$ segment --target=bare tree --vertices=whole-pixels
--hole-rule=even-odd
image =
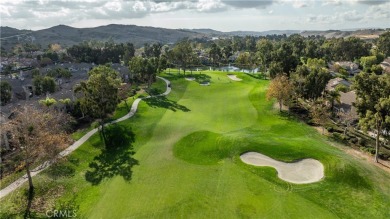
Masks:
[[[357,115],[352,112],[352,110],[342,111],[341,109],[337,114],[339,118],[339,120],[344,126],[345,124],[344,135],[346,135],[349,128],[353,122],[354,121],[358,119]]]
[[[15,117],[8,122],[2,125],[1,129],[7,133],[10,137],[9,141],[12,146],[18,150],[20,154],[20,158],[19,162],[26,172],[29,185],[29,194],[25,217],[29,217],[34,188],[31,173],[33,167],[40,162],[48,161],[55,162],[58,154],[68,143],[68,138],[65,132],[64,128],[69,120],[69,117],[63,114],[53,111],[42,112],[30,106],[24,106],[15,112]]]
[[[313,122],[314,122],[317,124],[322,126],[322,134],[324,134],[324,127],[329,120],[331,113],[329,108],[323,99],[318,99],[317,101],[313,103],[313,104],[310,108],[310,114],[312,118]]]

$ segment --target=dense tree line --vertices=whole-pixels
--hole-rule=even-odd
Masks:
[[[112,41],[101,43],[103,42],[84,42],[73,46],[67,49],[68,55],[80,62],[94,63],[98,64],[115,63],[120,63],[121,61],[128,62],[133,56],[134,58],[135,49],[132,43],[128,43],[124,44],[124,43],[117,44]]]
[[[297,65],[302,65],[306,59],[322,58],[325,62],[336,61],[351,61],[360,64],[360,57],[376,56],[377,60],[376,64],[380,63],[384,57],[390,56],[390,32],[387,32],[374,41],[365,41],[356,37],[340,38],[333,38],[327,39],[321,36],[312,36],[304,37],[298,34],[294,34],[289,36],[283,35],[271,35],[259,37],[250,36],[242,37],[237,36],[210,41],[198,40],[191,40],[187,42],[191,49],[187,47],[184,51],[183,42],[177,43],[173,49],[182,53],[188,53],[193,52],[199,55],[202,51],[206,51],[208,61],[200,60],[201,64],[216,67],[230,63],[235,59],[235,65],[239,67],[248,69],[260,67],[261,71],[266,72],[270,70],[274,72],[281,69],[287,75],[296,70]],[[176,55],[172,57],[172,63],[182,68],[182,66],[195,66],[195,64],[188,61],[183,61],[186,57],[182,58]],[[373,72],[375,71],[379,72],[378,66],[374,66]],[[232,56],[237,56],[230,60]]]

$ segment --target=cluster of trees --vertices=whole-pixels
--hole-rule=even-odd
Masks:
[[[149,89],[157,74],[162,71],[167,67],[167,57],[165,53],[163,53],[163,48],[162,44],[158,43],[153,44],[144,44],[144,51],[141,56],[135,56],[127,63],[130,71],[133,75],[133,79],[135,79],[140,82],[147,83]]]
[[[364,72],[356,76],[355,76],[355,81],[354,85],[356,89],[356,93],[357,97],[355,105],[359,115],[359,124],[363,129],[367,131],[371,131],[375,132],[376,136],[376,146],[375,161],[378,162],[379,150],[381,142],[380,139],[382,136],[390,140],[390,75],[388,74],[380,75],[364,73]]]
[[[49,76],[55,78],[61,78],[68,79],[72,76],[71,72],[67,69],[60,67],[61,68],[56,68],[49,70],[46,74],[46,76]]]
[[[185,40],[176,44],[172,49],[167,52],[167,56],[170,64],[174,66],[178,67],[183,70],[185,75],[187,69],[189,69],[194,66],[199,64],[199,61],[198,56],[195,52],[190,42],[191,41]]]
[[[34,93],[35,95],[39,95],[49,93],[54,93],[56,90],[56,84],[54,78],[53,78],[49,76],[39,76],[41,75],[34,77],[33,81]]]
[[[334,112],[334,107],[335,103],[340,101],[339,89],[329,91],[325,91],[326,84],[330,81],[331,76],[324,66],[325,64],[324,60],[318,59],[308,59],[306,63],[298,66],[295,72],[291,72],[290,77],[282,73],[277,74],[271,82],[267,92],[267,99],[271,99],[275,98],[279,104],[280,111],[283,104],[292,107],[305,108],[310,112],[311,121],[322,126],[323,130],[329,119],[334,119],[338,120],[347,127],[344,132],[345,135],[348,126],[355,120],[359,120],[359,125],[363,130],[374,132],[376,137],[375,160],[378,163],[379,151],[382,137],[390,141],[390,74],[379,75],[372,73],[363,72],[355,76],[353,85],[357,96],[355,106],[359,117],[354,117],[351,112],[340,112],[337,116]]]
[[[64,79],[68,79],[72,76],[71,72],[67,69],[63,68],[54,68],[56,69],[52,69],[43,75],[41,75],[41,73],[39,69],[34,69],[32,70],[33,82],[33,87],[34,93],[35,95],[39,95],[49,93],[54,93],[56,90],[57,85],[56,84],[55,79],[64,78]]]
[[[273,76],[272,74],[273,79],[268,90],[267,95],[268,99],[276,98],[278,101],[281,109],[283,102],[290,106],[298,103],[298,99],[301,99],[305,101],[314,103],[318,102],[318,99],[325,98],[326,93],[324,92],[327,84],[332,77],[328,70],[325,67],[325,61],[321,59],[314,58],[314,59],[309,58],[306,62],[298,66],[295,71],[290,73],[290,75],[283,73],[283,69],[281,67]]]
[[[297,66],[304,63],[309,58],[323,59],[326,63],[332,61],[352,61],[359,64],[361,62],[360,57],[375,56],[376,58],[375,64],[377,65],[382,61],[384,57],[390,56],[388,49],[390,46],[390,32],[380,35],[380,38],[373,42],[365,41],[355,37],[326,39],[325,37],[315,36],[304,37],[298,34],[294,34],[289,36],[283,35],[272,35],[261,37],[253,37],[253,36],[225,38],[212,41],[205,41],[195,40],[180,42],[176,44],[172,51],[175,50],[182,54],[199,54],[205,51],[208,57],[208,61],[200,60],[186,56],[180,59],[180,56],[170,56],[176,66],[184,68],[201,64],[214,66],[216,67],[227,64],[231,62],[231,57],[235,55],[235,63],[238,67],[250,69],[261,67],[262,72],[270,72],[274,78],[277,72],[282,71],[288,75],[296,70]],[[378,66],[374,66],[371,72],[379,72]]]
[[[89,42],[84,42],[73,46],[67,49],[67,54],[74,59],[80,62],[94,63],[98,64],[115,63],[120,63],[122,60],[125,64],[134,56],[135,50],[133,43],[128,43],[124,44],[124,43],[117,44],[112,41],[102,42],[91,41]]]

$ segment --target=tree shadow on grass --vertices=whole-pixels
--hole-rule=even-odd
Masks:
[[[250,74],[252,73],[248,74],[245,74],[253,78],[260,80],[267,80],[266,76],[265,75],[260,73],[254,74]]]
[[[283,110],[281,111],[279,111],[279,115],[282,119],[292,121],[297,121],[297,119],[294,115],[287,111]]]
[[[309,116],[309,112],[306,110],[301,108],[295,107],[290,107],[290,110],[288,111],[283,110],[280,112],[279,113],[280,117],[285,120],[297,122],[307,119]]]
[[[195,81],[199,83],[205,83],[210,82],[211,78],[210,76],[206,74],[203,74],[199,73],[201,74],[197,74],[189,75],[194,78],[195,78]]]
[[[164,93],[164,91],[160,89],[156,88],[151,88],[148,90],[148,94],[152,96],[157,95]]]
[[[97,185],[101,183],[104,179],[109,178],[116,176],[122,176],[124,180],[130,182],[132,175],[132,168],[134,165],[138,165],[138,161],[132,157],[134,156],[133,148],[133,144],[135,140],[135,135],[130,128],[115,124],[106,127],[105,131],[107,138],[107,145],[102,151],[100,155],[96,156],[93,160],[89,165],[90,169],[85,173],[85,179],[93,185]]]
[[[143,100],[151,107],[156,108],[163,108],[171,110],[175,112],[178,110],[185,112],[189,112],[191,110],[184,106],[179,104],[175,101],[170,100],[163,96],[159,96],[161,97],[154,97]]]

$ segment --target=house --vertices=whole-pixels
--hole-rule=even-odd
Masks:
[[[339,103],[336,107],[336,110],[344,112],[352,112],[352,114],[356,116],[357,114],[356,109],[353,105],[353,104],[356,100],[356,95],[355,91],[349,91],[351,92],[343,93],[345,92],[340,92],[340,105]]]
[[[354,75],[355,75],[361,72],[360,68],[359,70],[359,65],[353,62],[349,61],[341,61],[339,62],[335,62],[334,65],[337,65],[349,72],[349,74],[353,76]]]
[[[336,77],[338,78],[336,78],[329,80],[328,84],[326,86],[325,90],[327,91],[331,91],[335,90],[335,88],[339,85],[343,85],[349,88],[351,85],[352,84],[348,81],[342,78]]]
[[[386,58],[382,63],[381,61],[380,65],[383,69],[383,72],[386,73],[390,73],[390,57]]]

